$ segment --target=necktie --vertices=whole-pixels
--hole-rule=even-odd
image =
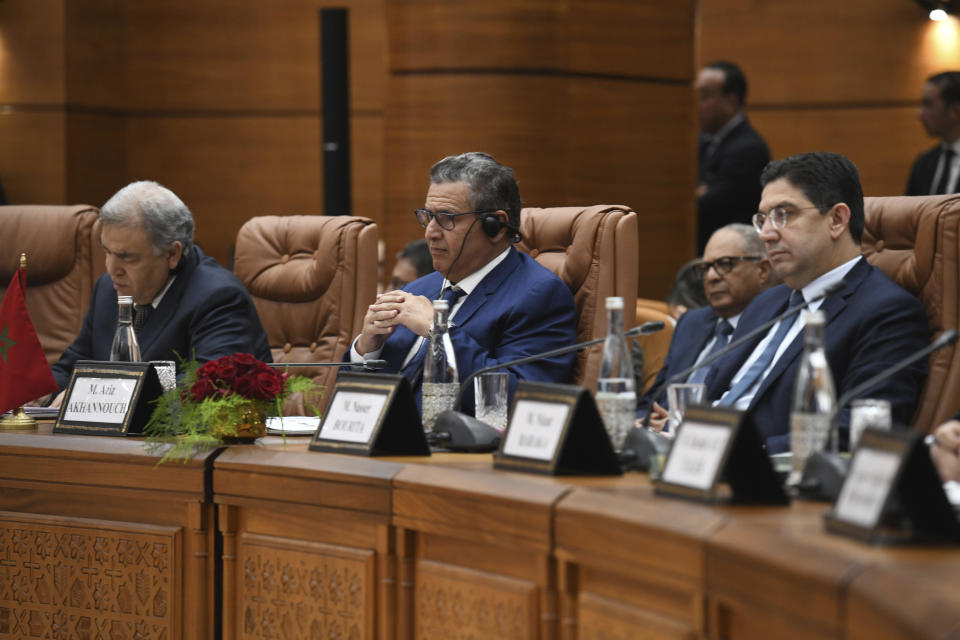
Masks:
[[[139,332],[146,323],[153,310],[152,304],[134,304],[132,325],[136,334],[139,335]]]
[[[752,364],[744,375],[717,404],[721,406],[731,406],[750,389],[751,389],[772,361],[777,350],[795,320],[795,316],[790,316],[780,322],[775,333],[758,359]],[[803,303],[802,294],[798,291],[793,291],[789,301],[788,308]]]
[[[704,358],[708,358],[725,347],[729,342],[729,338],[733,331],[732,325],[725,319],[720,319],[715,328],[713,334],[716,338],[715,342]],[[707,365],[693,372],[688,379],[688,383],[704,383],[710,370],[712,365]]]
[[[407,364],[401,372],[409,381],[416,397],[420,398],[418,392],[420,386],[425,360],[430,341],[428,336],[422,342],[416,354]],[[446,300],[451,310],[459,299],[465,292],[458,287],[452,287],[445,292],[441,299]]]
[[[944,194],[948,193],[949,178],[951,173],[952,161],[954,153],[953,148],[944,148],[942,155],[943,159],[942,169],[940,179],[934,192],[934,194]]]

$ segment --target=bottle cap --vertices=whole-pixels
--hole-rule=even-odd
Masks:
[[[433,300],[433,307],[435,311],[438,310],[449,311],[449,304],[447,300],[440,299],[436,300]]]
[[[606,297],[606,310],[624,310],[624,301],[622,297]]]
[[[804,318],[805,324],[814,324],[825,325],[825,315],[823,311],[819,310],[812,311],[804,311]]]
[[[132,296],[130,296],[118,295],[118,304],[131,304],[133,303]]]

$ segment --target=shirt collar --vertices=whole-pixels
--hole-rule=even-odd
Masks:
[[[164,286],[151,302],[151,306],[155,309],[158,307],[162,299],[176,278],[176,274],[172,274],[169,278]]]
[[[478,270],[463,278],[458,283],[451,283],[445,278],[441,289],[445,291],[448,287],[455,286],[459,287],[464,293],[464,297],[470,294],[491,271],[507,257],[512,247],[508,248],[491,260]]]
[[[718,145],[729,133],[735,127],[745,120],[745,116],[743,111],[739,111],[719,129],[716,133],[711,135],[709,133],[706,137],[712,145]]]
[[[942,149],[951,148],[952,149],[956,157],[960,157],[960,138],[959,138],[951,144],[942,143],[941,146]]]
[[[822,294],[825,289],[830,286],[841,281],[863,256],[857,256],[820,276],[801,289],[804,301],[810,301]],[[819,308],[819,303],[822,303],[822,299],[816,303],[813,303],[812,307]]]

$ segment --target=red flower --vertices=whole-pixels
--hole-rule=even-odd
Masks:
[[[235,392],[244,397],[253,399],[258,397],[259,391],[256,378],[252,375],[250,375],[240,378],[236,381]]]
[[[265,399],[273,399],[281,392],[283,384],[275,372],[268,370],[257,374],[256,380],[260,396]]]
[[[240,375],[242,375],[260,363],[260,361],[248,353],[240,353],[238,352],[230,356]]]
[[[217,391],[215,386],[209,378],[204,377],[199,379],[191,386],[191,394],[196,402],[200,402],[204,399],[213,395]]]
[[[216,373],[217,378],[228,386],[232,386],[238,374],[237,369],[231,361],[226,357],[217,360]]]

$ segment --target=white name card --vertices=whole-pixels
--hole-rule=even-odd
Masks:
[[[689,419],[680,426],[665,464],[661,479],[664,482],[705,491],[710,490],[713,486],[733,430],[727,426],[709,425]]]
[[[86,422],[102,424],[122,424],[125,420],[138,380],[134,378],[82,377],[73,385],[72,392],[67,399],[62,420],[72,422]]]
[[[548,402],[525,399],[517,399],[502,450],[504,455],[548,461],[553,459],[571,408],[569,404],[560,402]]]
[[[862,527],[871,529],[877,526],[888,496],[893,486],[900,465],[901,457],[900,452],[865,448],[860,447],[855,453],[847,476],[835,505],[833,516],[838,520]]]
[[[334,396],[319,435],[320,439],[356,443],[368,443],[374,432],[388,397],[384,393],[339,390]]]

